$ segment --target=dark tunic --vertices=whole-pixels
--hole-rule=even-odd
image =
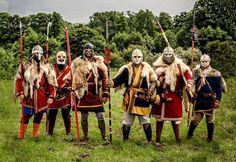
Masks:
[[[196,92],[195,111],[208,111],[212,110],[212,106],[211,105],[214,99],[220,101],[222,96],[221,79],[221,74],[216,70],[210,67],[205,74],[205,85],[203,82],[204,77],[200,75],[201,69],[199,68],[193,70],[193,75],[196,87]]]

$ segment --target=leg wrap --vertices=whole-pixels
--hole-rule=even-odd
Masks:
[[[48,133],[49,135],[53,135],[53,132],[55,124],[57,114],[58,110],[56,109],[51,109],[53,110],[49,110],[48,119]]]
[[[123,132],[123,141],[124,141],[128,140],[129,136],[130,130],[131,127],[127,125],[123,124],[122,130]]]
[[[72,133],[71,132],[71,119],[69,118],[71,118],[69,113],[70,111],[70,110],[68,107],[67,109],[63,109],[61,110],[63,119],[64,121],[64,125],[66,130],[66,134]]]
[[[192,138],[194,130],[195,130],[198,125],[197,125],[192,121],[191,121],[188,133],[187,137],[188,139]]]
[[[164,122],[159,122],[158,120],[156,123],[156,143],[160,143],[161,135],[163,127]]]
[[[207,123],[207,130],[208,134],[207,141],[210,142],[213,140],[214,127],[214,123]]]
[[[104,140],[108,139],[106,137],[106,130],[105,121],[103,120],[98,120],[98,126],[100,130],[101,135],[103,140]]]
[[[172,127],[174,131],[176,142],[180,142],[181,138],[180,137],[180,125],[175,123],[174,120],[172,123]]]
[[[143,124],[143,128],[146,136],[147,141],[150,142],[152,139],[152,133],[151,124],[149,123],[147,124]]]

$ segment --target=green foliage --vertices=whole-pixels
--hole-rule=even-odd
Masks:
[[[158,16],[159,21],[162,26],[163,30],[168,30],[169,28],[169,30],[173,28],[173,22],[172,18],[168,13],[164,12],[160,12],[159,17]]]
[[[109,38],[112,38],[115,34],[119,32],[123,32],[128,30],[128,24],[127,19],[123,12],[112,11],[106,12],[97,12],[93,14],[90,18],[90,22],[88,24],[89,27],[94,29],[96,30],[105,37],[106,33],[106,20],[108,20],[108,24]]]
[[[162,52],[163,50],[167,45],[167,43],[166,43],[163,35],[161,34],[163,33],[155,33],[155,35],[154,40],[155,44],[153,52],[158,53]],[[165,30],[165,34],[171,46],[174,48],[176,47],[176,36],[171,30],[167,30],[166,32]]]
[[[0,12],[0,46],[3,47],[9,47],[9,44],[19,39],[19,16],[17,15],[11,16],[9,13],[5,12]]]
[[[234,41],[227,41],[223,42],[217,41],[213,41],[215,42],[209,42],[207,45],[207,49],[212,61],[211,62],[212,67],[215,68],[221,72],[223,76],[227,77],[234,76],[236,75],[236,66],[235,68],[236,62],[236,42]]]
[[[113,53],[112,51],[111,56],[111,62],[110,66],[115,68],[119,68],[120,67],[123,65],[124,65],[125,60],[124,59],[121,55],[120,53]]]
[[[199,34],[198,39],[199,37],[199,43],[204,47],[207,43],[208,42],[219,40],[219,41],[223,41],[232,40],[232,36],[231,38],[226,31],[221,30],[221,29],[222,28],[218,27],[215,29],[214,29],[210,26],[209,26],[206,28],[202,27],[200,31],[199,29]]]
[[[21,17],[17,15],[11,15],[6,12],[0,12],[0,46],[5,50],[9,51],[13,55],[14,59],[19,60],[19,47],[18,43],[19,35],[19,21],[21,21],[23,26],[23,57],[26,61],[31,55],[31,51],[32,47],[38,44],[45,48],[46,37],[46,33],[48,22],[52,22],[49,35],[49,61],[54,62],[56,53],[60,50],[66,51],[67,49],[65,38],[65,26],[67,26],[69,33],[72,60],[82,54],[84,44],[91,41],[95,46],[95,53],[103,56],[106,43],[105,39],[106,27],[106,20],[108,20],[109,46],[113,54],[112,67],[117,67],[121,65],[122,61],[127,60],[127,54],[122,53],[127,51],[130,45],[138,46],[148,53],[146,57],[148,61],[156,58],[158,54],[162,52],[166,45],[163,35],[160,32],[160,30],[155,21],[159,20],[172,47],[175,48],[180,47],[187,51],[191,45],[191,30],[194,23],[198,29],[198,41],[195,42],[195,48],[204,49],[208,44],[217,40],[222,42],[226,41],[232,44],[236,37],[236,28],[235,24],[236,20],[235,11],[235,7],[236,3],[232,0],[225,1],[215,0],[217,1],[198,0],[192,10],[188,12],[183,12],[178,15],[174,16],[174,20],[167,12],[162,12],[157,16],[147,9],[136,12],[128,11],[126,13],[122,12],[114,11],[97,12],[92,15],[88,24],[73,24],[69,22],[65,22],[60,14],[56,12],[50,13],[39,13],[27,16]],[[18,66],[18,61],[12,64],[14,69]],[[223,50],[218,52],[221,56],[226,55]],[[234,53],[233,48],[229,48],[228,53]],[[223,64],[222,60],[218,59],[219,64]],[[222,71],[227,71],[225,67]],[[235,75],[235,73],[230,73],[230,75]],[[186,60],[189,64],[189,59]]]
[[[15,72],[14,65],[15,59],[14,61],[13,53],[5,51],[3,48],[0,48],[0,59],[1,57],[0,66],[0,80],[6,80],[13,79],[14,74]]]
[[[118,32],[120,33],[117,33],[112,39],[112,43],[113,41],[116,45],[117,49],[121,51],[122,50],[128,47],[129,35],[129,34],[124,32],[122,33]]]
[[[75,58],[81,55],[84,48],[84,45],[89,42],[93,44],[94,45],[94,49],[96,53],[99,53],[104,51],[105,43],[105,39],[99,32],[84,25],[80,24],[79,25],[75,25],[71,30],[69,30],[70,43],[71,53],[72,58]],[[66,49],[66,43],[65,40],[62,44],[63,49]]]
[[[175,53],[177,57],[183,59],[183,60],[187,65],[191,66],[191,62],[193,61],[192,65],[192,69],[193,68],[198,64],[199,64],[199,61],[202,54],[200,50],[197,48],[191,49],[193,48],[189,48],[186,50],[182,49],[184,48],[178,47],[179,48],[175,49]],[[192,59],[192,50],[194,50],[193,56],[193,60]]]
[[[196,25],[200,28],[205,27],[209,25],[213,27],[214,28],[218,27],[218,26],[225,31],[227,31],[231,37],[233,37],[234,41],[236,38],[236,30],[235,26],[236,18],[236,12],[235,7],[236,9],[236,4],[235,0],[229,0],[225,1],[217,0],[199,0],[196,4]]]

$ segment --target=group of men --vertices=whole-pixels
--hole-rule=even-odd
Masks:
[[[96,56],[94,53],[94,46],[90,43],[86,43],[82,55],[72,61],[72,65],[68,67],[66,53],[62,51],[58,52],[56,56],[56,64],[52,65],[45,62],[43,55],[43,49],[38,45],[32,49],[32,57],[24,64],[18,68],[15,81],[15,95],[20,98],[23,108],[18,138],[23,139],[30,118],[34,115],[32,137],[38,137],[40,125],[44,112],[47,112],[47,131],[48,135],[53,135],[53,131],[55,124],[58,109],[61,109],[63,119],[67,135],[71,136],[71,125],[70,114],[71,104],[75,103],[76,107],[81,113],[81,124],[83,132],[83,143],[87,144],[89,140],[88,129],[88,118],[89,112],[95,112],[102,139],[107,142],[106,133],[106,127],[104,115],[104,106],[109,96],[108,89],[113,88],[120,89],[125,87],[125,91],[123,95],[122,108],[124,112],[122,124],[123,141],[128,140],[131,128],[135,118],[137,116],[146,136],[147,143],[151,143],[152,139],[152,129],[150,120],[150,116],[156,117],[156,139],[155,144],[157,147],[161,146],[161,137],[164,121],[171,121],[171,122],[177,144],[181,141],[180,130],[180,125],[182,118],[182,110],[183,90],[192,95],[188,102],[193,102],[193,116],[190,125],[187,137],[191,138],[195,129],[205,114],[206,118],[208,135],[207,141],[212,141],[214,129],[215,109],[219,107],[222,94],[222,89],[225,90],[225,83],[220,73],[210,66],[210,57],[204,53],[201,58],[200,64],[192,71],[181,59],[177,58],[172,47],[168,46],[164,49],[163,54],[159,56],[152,66],[143,61],[143,55],[141,49],[135,49],[132,53],[131,58],[131,62],[121,67],[113,79],[107,78],[107,67],[102,56]],[[74,101],[73,95],[76,96]]]

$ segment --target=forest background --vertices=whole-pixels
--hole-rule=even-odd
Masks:
[[[236,161],[236,110],[236,97],[235,92],[236,76],[236,0],[230,0],[223,1],[217,0],[199,0],[190,12],[183,12],[173,17],[165,12],[155,15],[149,10],[141,10],[137,12],[127,11],[126,13],[114,11],[106,12],[98,12],[91,15],[90,20],[87,24],[76,24],[64,21],[60,13],[39,13],[32,15],[22,17],[4,12],[0,12],[0,97],[1,101],[0,116],[0,161],[118,161],[153,161]],[[105,33],[105,26],[107,17],[109,21],[109,46],[111,50],[111,62],[112,72],[111,76],[114,76],[118,68],[130,60],[131,53],[134,48],[140,48],[143,52],[145,56],[145,60],[151,64],[162,52],[166,44],[158,26],[154,21],[159,20],[172,46],[176,50],[176,54],[183,59],[189,66],[191,62],[191,31],[194,24],[198,29],[198,41],[195,41],[194,65],[196,65],[201,55],[201,51],[206,50],[212,59],[211,65],[222,73],[228,85],[228,93],[223,95],[221,106],[216,112],[216,128],[214,141],[211,143],[206,143],[206,126],[203,120],[199,125],[192,140],[186,140],[187,129],[186,124],[188,115],[184,112],[184,118],[181,125],[182,143],[179,145],[175,144],[174,136],[171,127],[170,123],[165,124],[162,136],[164,147],[160,149],[156,149],[153,145],[144,145],[145,134],[136,120],[132,127],[129,141],[125,143],[122,142],[122,134],[121,130],[122,112],[119,108],[122,100],[122,91],[114,93],[113,89],[111,94],[112,104],[113,143],[104,147],[102,144],[94,113],[89,117],[90,129],[89,131],[91,143],[86,147],[81,147],[73,143],[64,142],[65,133],[61,116],[58,114],[54,137],[50,138],[45,134],[45,117],[42,122],[41,135],[39,139],[32,139],[30,135],[33,126],[30,123],[24,141],[17,140],[17,133],[20,117],[20,106],[18,102],[14,103],[12,98],[13,88],[13,78],[19,63],[19,23],[21,20],[23,27],[23,57],[24,61],[28,60],[31,54],[32,47],[38,44],[45,48],[47,24],[52,21],[49,37],[49,59],[50,63],[55,63],[55,54],[60,50],[66,51],[65,30],[66,26],[69,31],[72,58],[78,57],[82,53],[84,43],[90,42],[94,44],[96,54],[104,55],[104,47],[106,46]],[[74,114],[72,111],[72,132],[76,136]],[[153,126],[153,138],[155,138],[155,119],[151,118]],[[108,120],[108,111],[105,112],[106,118]],[[108,109],[107,103],[104,109]]]

